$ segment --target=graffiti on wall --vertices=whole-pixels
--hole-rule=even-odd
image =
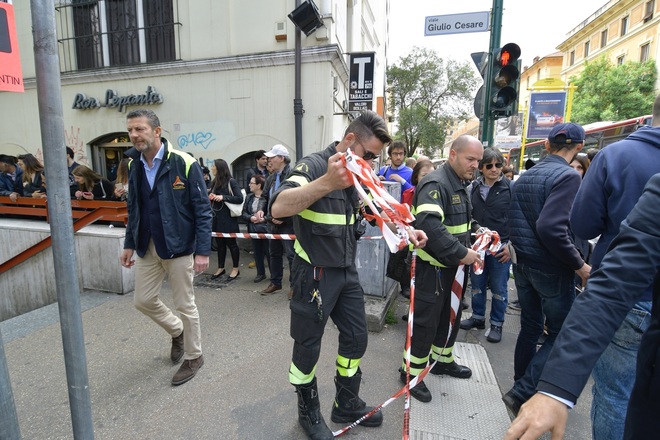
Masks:
[[[70,147],[74,152],[74,160],[79,163],[89,166],[89,163],[86,151],[85,144],[81,137],[81,131],[80,127],[71,126],[70,129],[65,129],[65,138],[66,146]]]
[[[217,139],[212,132],[208,131],[205,132],[201,131],[197,132],[189,133],[178,136],[177,141],[179,148],[184,149],[189,149],[201,146],[206,151],[212,143]]]

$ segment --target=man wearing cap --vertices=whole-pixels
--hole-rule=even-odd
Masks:
[[[268,203],[274,193],[278,190],[281,183],[283,183],[290,173],[290,158],[288,150],[281,144],[272,146],[271,150],[265,153],[272,173],[267,178],[263,191],[263,195]],[[263,295],[269,295],[282,289],[283,273],[283,257],[285,253],[288,261],[290,272],[292,265],[294,256],[293,241],[273,239],[269,242],[270,248],[270,257],[271,283],[260,293]],[[275,234],[294,234],[293,221],[291,217],[281,218],[273,218],[269,208],[266,218],[268,224],[269,232]],[[291,290],[289,290],[289,298],[291,295]]]
[[[575,298],[575,274],[579,276],[585,285],[591,269],[583,260],[573,242],[569,228],[569,215],[572,204],[581,182],[580,174],[569,166],[569,162],[583,147],[585,136],[583,128],[574,122],[555,125],[544,144],[549,155],[520,177],[514,186],[510,214],[510,239],[515,249],[517,261],[514,265],[514,276],[521,307],[521,328],[516,345],[514,359],[514,387],[503,396],[504,404],[516,416],[521,405],[535,394],[540,375],[558,334]],[[548,329],[548,335],[542,347],[537,351],[537,343],[544,330],[544,319]]]
[[[16,158],[8,155],[0,154],[0,195],[5,196],[9,196],[11,200],[15,202],[18,196],[23,196],[23,184],[22,180],[23,176],[23,171],[20,167],[16,166]]]

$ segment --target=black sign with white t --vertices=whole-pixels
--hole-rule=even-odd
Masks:
[[[360,53],[353,53],[349,54],[350,71],[349,84],[349,112],[357,112],[365,110],[371,110],[373,105],[373,88],[375,57],[375,52],[362,52]]]

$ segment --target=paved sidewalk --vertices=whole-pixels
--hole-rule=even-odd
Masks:
[[[178,366],[169,361],[170,339],[162,330],[133,308],[132,295],[120,296],[97,292],[85,292],[82,296],[83,318],[95,435],[96,439],[296,439],[305,437],[297,423],[296,396],[287,376],[293,344],[288,333],[289,313],[286,290],[264,297],[258,293],[268,282],[252,283],[255,269],[247,269],[247,257],[239,279],[227,285],[219,283],[196,288],[196,297],[201,317],[205,364],[193,381],[174,388],[169,383]],[[0,323],[23,439],[70,439],[72,434],[57,306],[52,305],[25,315]],[[484,349],[474,336],[461,331],[459,338],[470,343],[460,344],[455,351],[476,373],[469,381],[428,375],[426,382],[435,394],[433,402],[424,405],[413,399],[411,413],[411,438],[460,438],[464,439],[501,438],[508,422],[500,392],[506,388],[500,385]],[[399,389],[398,373],[407,324],[399,320],[379,333],[370,333],[369,346],[361,366],[364,372],[361,396],[371,405],[383,402]],[[333,431],[343,426],[330,422],[330,412],[334,391],[333,381],[338,333],[331,321],[327,326],[317,373],[323,413]],[[384,409],[384,424],[378,428],[357,427],[343,436],[358,439],[401,439],[403,419],[403,402],[401,398]],[[397,318],[407,311],[406,301],[399,297],[395,305]],[[166,284],[165,300],[172,304]],[[508,355],[512,366],[513,352],[507,347]],[[507,334],[510,343],[515,343],[514,336]]]

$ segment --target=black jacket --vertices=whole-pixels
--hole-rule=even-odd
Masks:
[[[489,191],[486,200],[481,197],[480,188],[483,184],[483,176],[471,183],[472,217],[482,226],[498,233],[503,244],[509,240],[509,212],[511,201],[511,181],[504,176],[495,182]]]

